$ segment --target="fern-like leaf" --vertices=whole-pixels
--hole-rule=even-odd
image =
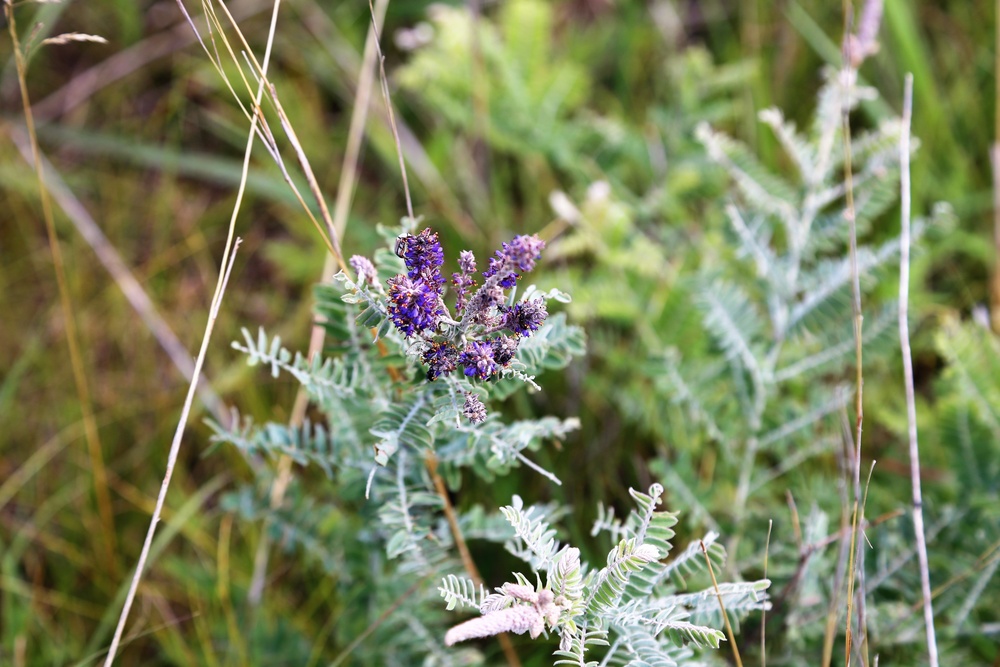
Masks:
[[[450,611],[459,605],[479,610],[488,596],[485,588],[482,584],[476,585],[471,579],[458,577],[453,574],[448,574],[437,589],[446,603],[446,609]]]
[[[499,509],[515,530],[516,539],[506,542],[505,547],[509,552],[527,562],[535,571],[548,570],[553,564],[555,555],[560,551],[560,545],[556,538],[556,531],[550,527],[545,517],[536,506],[524,509],[522,499],[515,494],[510,505]]]

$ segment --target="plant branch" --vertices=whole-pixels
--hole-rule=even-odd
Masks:
[[[482,578],[469,551],[448,494],[444,481],[438,472],[438,460],[433,451],[429,451],[425,461],[425,465],[432,478],[435,488],[442,501],[445,514],[464,568],[469,576],[477,587],[483,585]],[[507,633],[502,633],[497,636],[509,665],[513,667],[520,667],[520,661]]]

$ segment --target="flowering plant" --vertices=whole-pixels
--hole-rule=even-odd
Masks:
[[[356,255],[350,259],[357,276],[357,283],[342,273],[339,277],[354,293],[345,297],[348,301],[367,301],[376,313],[383,314],[407,343],[407,353],[420,361],[430,382],[460,369],[468,380],[488,381],[510,376],[522,379],[535,387],[533,379],[523,373],[524,365],[516,360],[520,342],[538,332],[548,317],[546,302],[550,297],[568,302],[568,296],[556,290],[538,296],[532,287],[521,300],[515,300],[519,279],[534,268],[546,243],[536,235],[520,235],[502,244],[481,274],[477,274],[477,261],[472,251],[464,250],[458,256],[458,270],[450,277],[455,296],[454,315],[445,302],[444,254],[437,232],[426,227],[415,235],[406,231],[395,238],[394,254],[403,261],[404,269],[386,280],[384,288],[378,280],[376,268],[368,258]],[[465,391],[462,413],[474,425],[485,421],[487,412],[479,396],[472,391]]]
[[[674,595],[670,573],[699,569],[701,551],[689,550],[666,564],[674,515],[656,509],[663,489],[655,484],[648,494],[633,492],[639,507],[623,522],[607,519],[594,529],[612,533],[614,543],[604,568],[591,567],[574,547],[560,544],[548,522],[554,511],[539,506],[525,507],[518,496],[497,514],[476,506],[462,510],[452,506],[446,486],[456,492],[468,475],[486,481],[524,464],[558,485],[561,480],[527,455],[549,439],[558,439],[579,426],[579,419],[547,417],[508,423],[487,413],[484,398],[502,399],[521,388],[537,389],[534,373],[563,366],[584,351],[583,331],[566,323],[564,313],[548,314],[547,300],[569,301],[558,289],[545,292],[518,284],[536,265],[546,244],[536,236],[518,236],[503,244],[480,274],[472,252],[462,251],[451,279],[453,306],[446,304],[445,256],[437,234],[427,228],[416,234],[408,218],[401,229],[381,231],[389,247],[350,261],[354,276],[341,271],[334,282],[316,287],[317,312],[328,331],[329,353],[309,359],[292,353],[262,333],[234,346],[249,355],[249,362],[293,374],[325,416],[326,425],[255,425],[247,419],[232,431],[215,424],[215,440],[229,442],[249,454],[285,455],[298,463],[319,465],[332,479],[336,489],[321,507],[292,487],[285,507],[271,507],[261,484],[230,495],[224,504],[247,518],[261,518],[280,531],[282,542],[318,557],[332,577],[350,576],[358,590],[401,596],[396,615],[427,641],[425,648],[399,643],[398,633],[378,638],[390,664],[415,664],[426,649],[442,664],[478,664],[482,658],[464,642],[502,632],[559,635],[561,660],[586,665],[585,654],[612,632],[620,645],[652,657],[691,655],[684,643],[716,648],[722,638],[713,615],[717,601],[705,592],[686,597]],[[537,585],[523,574],[488,595],[481,583],[460,575],[476,573],[462,535],[500,545],[528,563]],[[766,582],[754,582],[722,593],[738,613],[764,607]],[[339,544],[380,544],[390,561],[348,565]],[[438,592],[449,606],[475,607],[482,615],[445,631]],[[359,525],[331,524],[327,517],[345,505],[366,516]],[[713,567],[722,565],[722,551],[711,534],[704,539]],[[442,582],[438,588],[414,586],[414,577]]]

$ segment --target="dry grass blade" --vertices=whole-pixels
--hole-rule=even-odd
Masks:
[[[732,628],[725,606],[721,592],[719,588],[712,563],[706,547],[704,541],[700,541],[700,546],[706,560],[707,566],[718,601],[729,641],[737,667],[743,667],[741,658]]]
[[[72,33],[65,33],[49,38],[42,40],[41,45],[63,45],[78,42],[88,42],[104,44],[108,43],[107,39],[101,36],[92,34],[74,32]]]
[[[197,25],[182,1],[178,0],[178,4],[188,24],[197,37],[209,59],[241,110],[250,122],[254,133],[259,135],[263,144],[281,171],[283,178],[329,251],[336,259],[342,269],[348,269],[341,255],[338,238],[333,229],[332,220],[307,158],[281,106],[273,85],[266,77],[266,68],[258,63],[243,35],[234,16],[224,4],[220,4],[242,47],[242,52],[253,71],[251,75],[256,80],[258,93],[262,88],[263,95],[256,93],[243,69],[243,58],[237,55],[225,34],[224,27],[211,1],[205,0],[202,4],[208,24],[208,44],[202,37]],[[265,98],[271,103],[292,146],[322,215],[325,226],[318,221],[289,174],[260,104]],[[253,111],[248,110],[223,68],[221,56],[218,51],[216,36],[237,68],[244,87],[253,100]]]
[[[381,87],[389,121],[397,151],[407,208],[408,216],[414,220],[414,212],[408,184],[406,168],[398,130],[396,124],[384,66],[384,57],[379,44],[380,38],[374,23],[375,17],[375,11],[371,0],[368,1],[373,24],[373,28],[376,32],[375,37],[375,42],[379,63]]]
[[[183,20],[160,32],[115,53],[99,63],[77,74],[70,81],[35,104],[36,117],[48,119],[63,115],[77,108],[97,92],[140,70],[155,61],[188,46],[198,40],[198,34],[191,31],[191,25]],[[234,5],[231,11],[238,20],[249,18],[271,6],[270,2],[259,0],[247,0]]]
[[[930,576],[922,504],[922,496],[913,368],[908,320],[911,193],[910,170],[910,129],[912,117],[913,74],[907,74],[905,80],[903,110],[903,127],[900,140],[901,190],[900,279],[899,302],[899,327],[904,376],[907,410],[909,451],[912,494],[912,509],[914,528],[920,572],[924,619],[929,665],[935,667],[939,664],[931,594]]]
[[[104,665],[108,667],[113,664],[117,649],[121,639],[131,606],[134,600],[162,510],[179,452],[181,440],[185,429],[196,389],[197,381],[191,381],[168,455],[167,467],[143,546],[121,614]],[[206,356],[208,345],[241,239],[236,238],[231,248],[227,248],[223,259],[227,261],[221,273],[213,300],[201,347],[195,365],[196,378],[200,373]]]
[[[348,271],[348,267],[342,255],[339,238],[323,194],[301,143],[282,106],[274,84],[267,79],[266,69],[259,64],[233,17],[224,3],[220,2],[219,5],[229,21],[243,48],[242,52],[253,68],[253,74],[259,83],[268,94],[267,99],[272,105],[279,119],[280,124],[294,152],[311,191],[318,206],[325,226],[325,234],[296,190],[296,196],[320,233],[326,245],[342,270]],[[222,33],[222,25],[214,11],[214,5],[205,1],[204,6],[212,24],[217,28],[234,63],[240,64],[231,46]],[[255,99],[255,111],[264,123],[263,112],[260,107],[261,99],[258,95]],[[252,90],[240,66],[239,73],[248,90]],[[272,155],[277,156],[276,150]]]

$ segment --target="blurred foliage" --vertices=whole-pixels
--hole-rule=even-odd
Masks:
[[[758,461],[769,491],[754,495],[736,526],[728,509],[741,462],[663,395],[665,342],[680,350],[685,367],[707,379],[725,358],[704,330],[696,280],[715,269],[753,292],[750,263],[737,250],[724,207],[733,197],[728,178],[694,137],[700,122],[739,139],[767,171],[789,175],[795,166],[756,112],[772,106],[808,129],[824,65],[838,62],[843,20],[839,3],[525,1],[434,4],[391,2],[383,39],[393,96],[404,129],[415,207],[451,247],[468,247],[481,256],[514,233],[541,231],[552,243],[539,279],[574,295],[568,319],[587,328],[590,354],[562,376],[541,376],[542,394],[512,397],[505,407],[510,417],[580,416],[583,428],[541,462],[567,482],[560,490],[510,477],[461,491],[460,503],[505,504],[513,494],[574,505],[568,536],[595,563],[604,548],[586,534],[597,502],[629,508],[628,489],[664,479],[670,508],[682,511],[681,542],[718,522],[744,536],[730,566],[758,578],[768,520],[773,520],[770,577],[777,596],[795,574],[801,547],[838,531],[841,475],[830,455],[799,461],[774,480],[765,476],[780,460]],[[163,471],[185,383],[67,218],[56,213],[114,502],[114,536],[102,532],[34,181],[11,140],[23,117],[7,39],[1,41],[0,187],[7,223],[0,228],[0,429],[0,664],[93,664],[110,637]],[[993,140],[993,19],[974,3],[887,0],[879,52],[860,70],[860,80],[881,92],[852,115],[859,133],[897,115],[905,72],[915,74],[914,209],[925,214],[937,200],[951,202],[958,224],[932,237],[913,261],[912,310],[925,499],[945,665],[996,661],[997,487],[1000,444],[996,338],[969,316],[987,297],[992,263],[989,145]],[[18,4],[22,40],[75,30],[105,35],[110,44],[35,48],[28,79],[44,151],[189,350],[199,341],[239,174],[246,124],[172,3]],[[381,562],[331,576],[291,534],[273,559],[262,606],[245,602],[263,526],[246,495],[222,495],[267,472],[267,465],[226,448],[202,457],[210,444],[202,413],[193,417],[119,664],[327,664],[394,604],[391,590],[359,609]],[[262,326],[297,350],[308,345],[312,285],[322,269],[323,249],[263,150],[256,156],[238,233],[245,238],[205,369],[215,391],[259,422],[286,422],[296,388],[288,381],[260,382],[228,347],[242,326]],[[325,192],[336,192],[368,17],[367,4],[294,0],[283,5],[271,71]],[[901,374],[892,342],[866,352],[865,466],[878,459],[868,497],[869,519],[907,508],[910,497]],[[871,609],[872,639],[884,661],[917,662],[922,644],[907,514],[869,529],[869,585],[881,584]],[[405,209],[395,150],[376,96],[366,130],[359,183],[344,242],[346,253],[370,252],[379,242],[374,223],[396,221]],[[818,656],[824,614],[810,607],[825,599],[838,556],[833,545],[812,555],[801,575],[800,603],[768,620],[769,665]],[[357,529],[361,513],[332,512],[316,471],[305,470],[291,490],[287,512],[324,518],[301,537],[331,543]],[[247,1],[231,6],[256,49],[265,42],[269,4]],[[896,289],[891,270],[866,292],[866,327],[874,327],[877,303],[891,303]],[[881,244],[894,236],[899,212],[891,202],[873,220],[864,242]],[[489,583],[508,580],[513,561],[487,558],[475,538],[469,544]],[[738,399],[726,383],[714,383],[715,420],[727,429]],[[811,385],[777,402],[771,425],[794,421]],[[758,628],[749,618],[739,645],[752,654]],[[847,378],[842,367],[816,380],[828,388]],[[345,543],[354,563],[373,553],[362,544]],[[825,435],[838,437],[838,415],[822,422]],[[374,642],[400,627],[389,623],[362,641]],[[799,524],[781,496],[793,488]]]

